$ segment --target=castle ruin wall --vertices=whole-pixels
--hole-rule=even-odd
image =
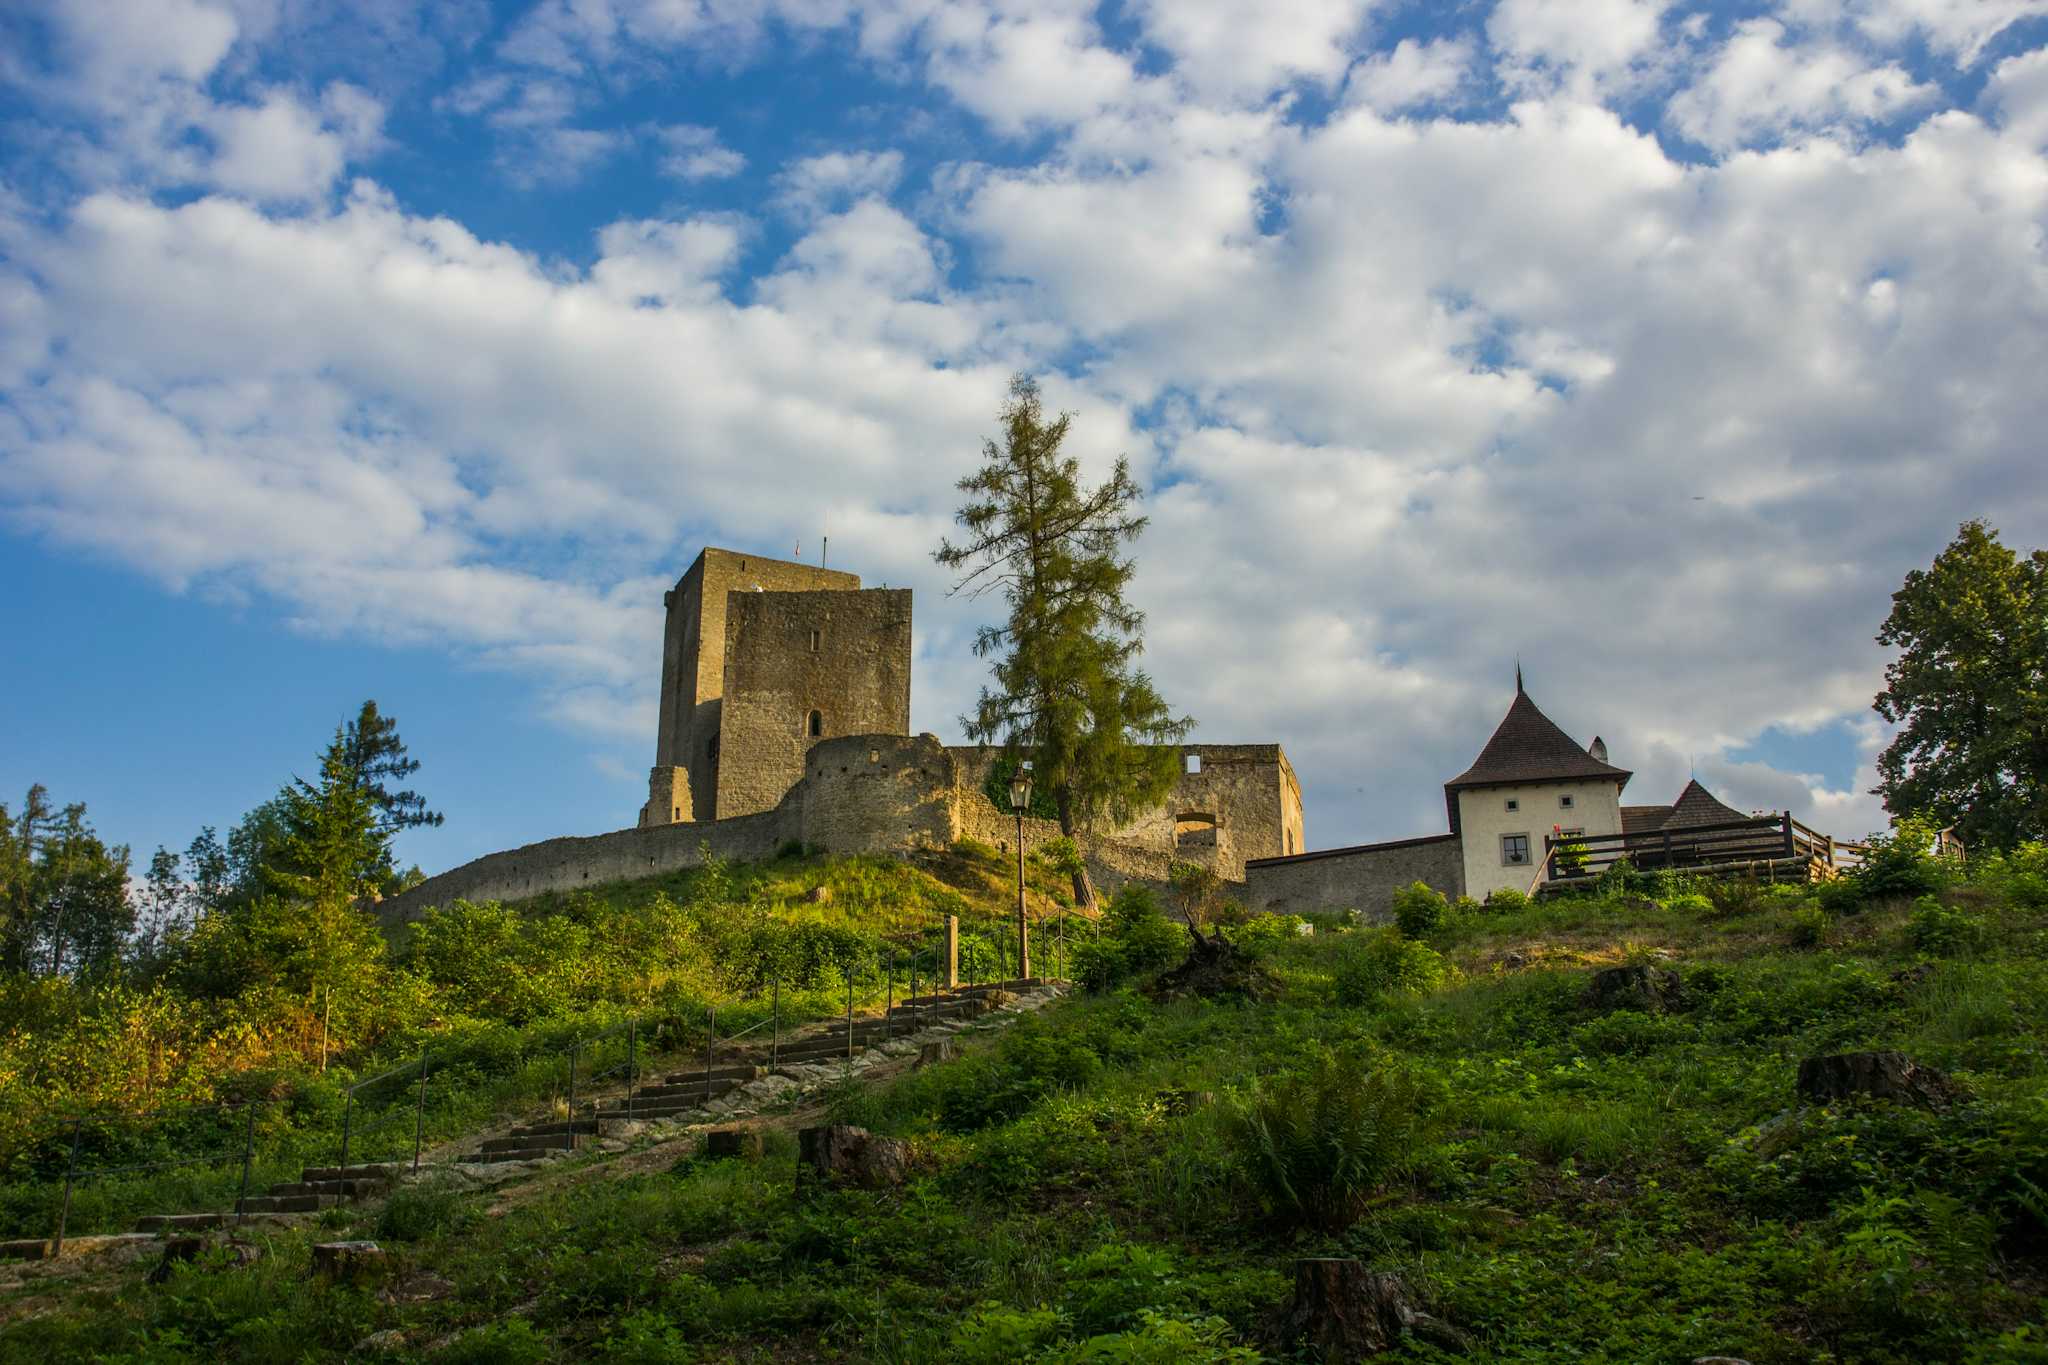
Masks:
[[[1246,863],[1242,899],[1248,909],[1273,913],[1300,913],[1355,909],[1373,923],[1390,919],[1392,893],[1419,880],[1452,898],[1464,893],[1462,843],[1458,836],[1446,834],[1357,847],[1327,850]]]

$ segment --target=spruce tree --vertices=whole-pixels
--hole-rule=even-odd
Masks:
[[[343,737],[345,761],[358,787],[370,796],[378,812],[381,827],[386,834],[413,827],[439,827],[443,822],[443,814],[429,809],[422,795],[410,790],[391,790],[390,784],[403,781],[419,770],[421,761],[409,757],[406,744],[400,739],[395,718],[380,714],[375,700],[365,700],[356,719],[348,723]]]
[[[1002,440],[984,442],[983,467],[957,484],[967,499],[955,518],[968,534],[960,545],[945,539],[934,555],[940,565],[963,572],[951,591],[977,596],[1000,588],[1008,608],[1006,620],[977,630],[975,653],[993,659],[993,681],[962,723],[970,740],[1003,746],[1006,757],[1030,759],[1035,784],[1050,797],[1062,834],[1069,837],[1102,816],[1118,824],[1167,795],[1178,773],[1176,745],[1193,723],[1174,715],[1138,664],[1144,617],[1123,598],[1136,565],[1126,552],[1147,524],[1135,509],[1142,495],[1121,456],[1107,482],[1085,489],[1076,459],[1060,454],[1073,414],[1046,420],[1038,386],[1030,376],[1017,375],[1001,412]],[[1093,903],[1084,869],[1073,876],[1077,900]]]

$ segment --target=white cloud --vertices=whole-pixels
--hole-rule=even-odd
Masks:
[[[656,130],[656,136],[663,150],[659,164],[664,174],[687,181],[727,178],[739,173],[746,166],[746,158],[740,153],[721,144],[716,128],[682,124],[663,127]]]
[[[1986,102],[1996,110],[2001,125],[2026,147],[2038,150],[2048,143],[2048,49],[2041,49],[2007,59],[1995,68],[1986,88]]]
[[[1582,97],[1628,81],[1631,70],[1652,57],[1667,0],[1500,0],[1486,24],[1487,38],[1501,56],[1505,81],[1532,92],[1561,89]]]
[[[1443,101],[1454,95],[1467,78],[1474,54],[1470,41],[1462,38],[1440,38],[1424,43],[1405,37],[1392,49],[1360,63],[1351,72],[1346,95],[1384,113],[1394,113],[1421,104]]]
[[[1741,22],[1698,80],[1671,100],[1667,110],[1674,128],[1717,152],[1774,141],[1789,134],[1840,129],[1853,132],[1861,125],[1887,120],[1937,101],[1941,92],[1932,85],[1918,83],[1898,64],[1871,65],[1846,50],[1820,42],[1794,39],[1783,24],[1767,18]]]
[[[861,198],[884,197],[891,193],[902,178],[903,158],[901,152],[892,150],[877,152],[849,151],[806,157],[789,165],[776,176],[776,198],[784,210],[800,218],[811,218],[843,209]]]
[[[1276,12],[1265,0],[1141,0],[1133,9],[1148,41],[1173,55],[1175,76],[1191,85],[1200,96],[1261,102],[1275,90],[1301,78],[1329,87],[1343,75],[1349,59],[1348,48],[1373,6],[1372,0],[1296,0],[1286,10],[1284,22],[1276,22]]]
[[[1916,34],[1924,37],[1932,47],[1953,57],[1959,66],[1974,66],[1988,43],[2009,26],[2025,18],[2048,15],[2048,0],[1845,0],[1826,0],[1826,9],[1845,9],[1859,29],[1873,40],[1890,48],[1900,46]],[[1823,8],[1822,0],[1800,0],[1794,9]]]

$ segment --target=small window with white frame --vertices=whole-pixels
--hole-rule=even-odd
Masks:
[[[1501,835],[1501,860],[1503,866],[1527,866],[1530,861],[1530,838],[1527,832]]]
[[[1575,797],[1570,794],[1564,794],[1559,797],[1559,805],[1561,809],[1573,809],[1575,805]]]
[[[1515,813],[1519,811],[1519,799],[1510,797],[1505,799],[1505,811],[1508,813]]]

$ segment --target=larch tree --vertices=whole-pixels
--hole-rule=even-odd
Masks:
[[[1068,837],[1101,817],[1119,823],[1166,796],[1178,773],[1177,744],[1193,725],[1188,717],[1176,717],[1138,664],[1144,618],[1123,596],[1136,567],[1127,552],[1147,523],[1135,510],[1143,494],[1120,456],[1109,479],[1091,490],[1083,485],[1077,460],[1061,453],[1073,414],[1046,419],[1037,382],[1023,374],[1013,378],[1001,415],[1002,439],[984,442],[983,467],[957,484],[967,499],[955,518],[967,534],[960,544],[944,539],[934,558],[960,575],[951,591],[976,596],[1000,589],[1009,610],[1006,620],[977,630],[975,654],[993,659],[993,680],[962,724],[971,741],[1001,745],[1007,757],[1029,759],[1037,788],[1047,794],[1063,835]],[[1072,875],[1078,902],[1093,904],[1085,868]]]
[[[2048,550],[2019,556],[1980,521],[1969,521],[1929,567],[1908,574],[1876,639],[1901,651],[1886,670],[1886,686],[1874,701],[1879,716],[1901,727],[1878,760],[1879,794],[1894,817],[1917,816],[1957,829],[1967,847],[2003,848],[2048,836]]]

